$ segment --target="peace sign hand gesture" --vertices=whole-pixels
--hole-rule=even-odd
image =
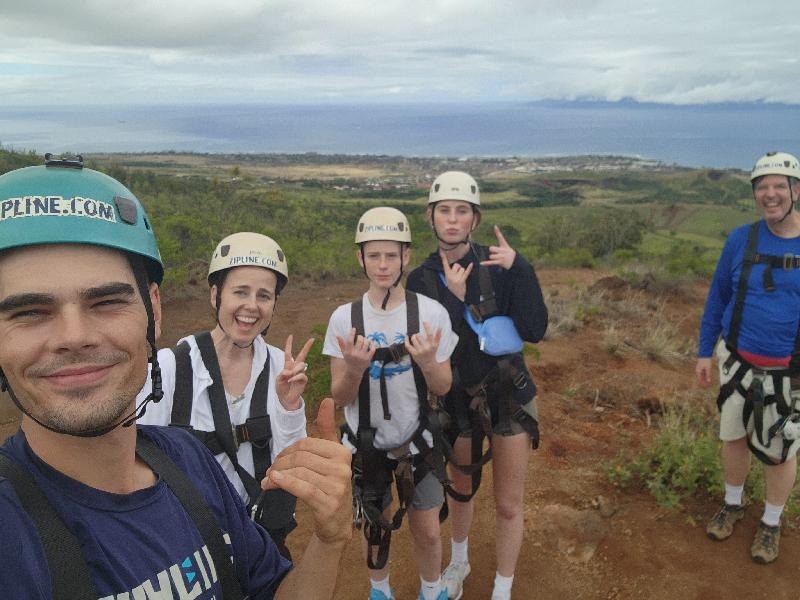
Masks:
[[[495,225],[493,230],[498,241],[498,246],[489,246],[489,259],[479,263],[484,266],[499,266],[507,270],[511,268],[516,256],[516,251],[512,249],[501,232],[499,226]]]
[[[293,334],[287,337],[284,350],[284,368],[276,378],[276,392],[279,400],[286,410],[295,410],[299,408],[301,396],[308,381],[306,372],[308,366],[305,360],[314,342],[314,338],[309,338],[298,355],[294,358],[292,354]]]
[[[424,336],[420,333],[416,333],[406,338],[404,344],[407,351],[413,360],[424,370],[432,366],[436,361],[436,355],[441,338],[442,332],[442,328],[437,328],[434,334],[427,322],[423,322],[426,335]]]
[[[451,266],[448,262],[446,255],[443,251],[440,251],[440,256],[442,261],[443,271],[447,284],[448,290],[463,302],[466,296],[467,280],[473,268],[473,263],[471,263],[465,268],[456,262]]]

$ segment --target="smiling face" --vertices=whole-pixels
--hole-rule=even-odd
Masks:
[[[0,364],[21,404],[45,425],[73,433],[100,428],[116,423],[133,409],[135,398],[146,378],[149,349],[146,339],[147,315],[128,261],[121,252],[95,246],[65,244],[27,247],[0,255]],[[160,303],[157,285],[151,284],[150,289],[156,325],[160,324]]]
[[[458,244],[467,239],[470,234],[478,225],[480,221],[480,212],[473,211],[473,205],[465,201],[457,200],[446,200],[436,203],[432,208],[428,208],[428,220],[431,221],[436,233],[441,241],[447,244]]]
[[[790,209],[793,199],[796,201],[800,186],[795,185],[791,188],[787,177],[783,175],[765,175],[758,179],[753,187],[753,194],[756,205],[765,220],[769,223],[775,223],[781,220]]]
[[[271,322],[275,306],[277,277],[274,271],[260,267],[245,266],[233,268],[228,272],[221,289],[221,302],[218,314],[219,324],[234,343],[243,346],[249,345]],[[217,296],[217,285],[211,285],[211,304],[216,310]]]
[[[410,248],[406,245],[396,241],[377,240],[365,242],[363,246],[363,257],[360,249],[356,252],[360,263],[370,281],[370,285],[383,290],[391,288],[400,276],[401,268],[405,269],[410,259]]]

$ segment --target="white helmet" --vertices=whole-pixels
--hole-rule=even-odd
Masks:
[[[288,267],[285,254],[277,243],[271,238],[261,234],[250,232],[239,232],[225,237],[217,246],[210,261],[208,276],[226,269],[241,266],[259,266],[274,271],[278,277],[278,290],[288,281]]]
[[[401,211],[390,207],[377,207],[368,210],[362,215],[358,223],[354,243],[359,244],[369,241],[376,241],[380,240],[393,241],[404,243],[411,243],[411,233],[407,218]]]
[[[766,175],[783,175],[800,179],[800,164],[795,156],[784,152],[769,152],[760,158],[752,169],[750,178],[751,182],[760,177]]]
[[[480,193],[477,182],[468,173],[457,171],[447,171],[436,178],[431,186],[429,196],[428,204],[436,203],[440,201],[451,200],[458,200],[465,201],[476,206],[480,206]]]

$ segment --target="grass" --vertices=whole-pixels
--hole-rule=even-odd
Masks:
[[[330,394],[331,384],[330,359],[322,354],[327,324],[317,324],[312,327],[312,334],[315,340],[307,357],[308,369],[308,382],[304,392],[307,414],[315,414],[318,406],[322,399]]]
[[[707,403],[692,398],[684,402],[664,402],[662,415],[655,434],[633,457],[629,451],[621,450],[615,459],[603,463],[604,472],[611,483],[620,488],[640,487],[648,491],[662,508],[682,509],[686,500],[700,493],[719,499],[725,493],[720,456],[721,443],[717,437],[718,427],[716,413]],[[750,471],[745,488],[747,497],[756,502],[763,502],[765,493],[763,469],[757,461],[753,461],[754,467]],[[800,500],[791,496],[785,507],[785,515],[794,518],[800,517]]]

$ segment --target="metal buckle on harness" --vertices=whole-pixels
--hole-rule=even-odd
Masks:
[[[800,438],[800,413],[794,413],[785,417],[784,417],[772,425],[768,431],[769,439],[771,439],[779,435],[788,440],[795,440]]]
[[[238,451],[240,444],[238,439],[237,430],[235,425],[232,425],[231,428],[233,441],[235,449]]]
[[[790,253],[783,254],[783,265],[782,263],[783,270],[787,271],[797,267],[797,265],[800,260],[800,256],[797,256]]]
[[[353,526],[357,529],[361,529],[365,518],[362,499],[358,495],[354,494],[353,497]]]
[[[527,385],[527,379],[524,372],[520,371],[512,380],[513,385],[519,390],[525,389]]]

